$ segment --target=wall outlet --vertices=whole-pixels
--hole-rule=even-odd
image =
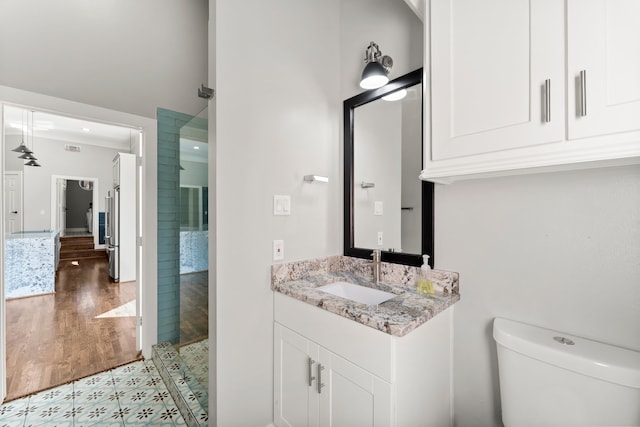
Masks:
[[[377,244],[378,246],[382,246],[383,244],[383,231],[382,233],[381,231],[377,233]]]
[[[274,261],[283,260],[284,258],[284,241],[282,240],[274,240],[273,243],[273,259]]]

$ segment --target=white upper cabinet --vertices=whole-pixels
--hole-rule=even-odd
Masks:
[[[430,77],[425,83],[424,160],[422,179],[437,182],[446,182],[479,177],[640,163],[640,26],[637,22],[640,12],[640,0],[432,0],[425,13],[425,69]]]
[[[640,130],[640,23],[640,0],[569,0],[567,25],[568,49],[567,59],[568,67],[568,135],[569,139]]]
[[[433,137],[432,158],[436,160],[533,145],[562,140],[564,127],[564,88],[563,3],[556,0],[433,0],[431,4],[432,72],[432,115]]]

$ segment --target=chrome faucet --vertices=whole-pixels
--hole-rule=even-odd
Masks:
[[[373,262],[365,264],[371,266],[373,270],[373,279],[376,284],[380,281],[381,271],[381,251],[379,250],[374,250],[371,255],[372,257],[372,261]]]

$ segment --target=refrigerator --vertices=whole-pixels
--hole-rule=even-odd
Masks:
[[[114,187],[113,192],[108,191],[105,200],[105,228],[106,232],[105,239],[107,250],[109,265],[109,277],[115,282],[120,281],[120,249],[119,245],[120,239],[120,187]]]

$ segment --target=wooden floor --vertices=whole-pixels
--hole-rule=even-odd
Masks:
[[[135,300],[135,282],[112,283],[108,276],[108,265],[106,259],[79,260],[80,265],[76,266],[68,261],[61,264],[57,274],[55,294],[6,301],[7,337],[7,401],[15,398],[90,375],[138,359],[140,355],[136,348],[135,323],[135,307],[132,316],[108,312]]]
[[[208,271],[180,275],[180,280],[181,290],[180,297],[180,346],[185,345],[208,338]]]

